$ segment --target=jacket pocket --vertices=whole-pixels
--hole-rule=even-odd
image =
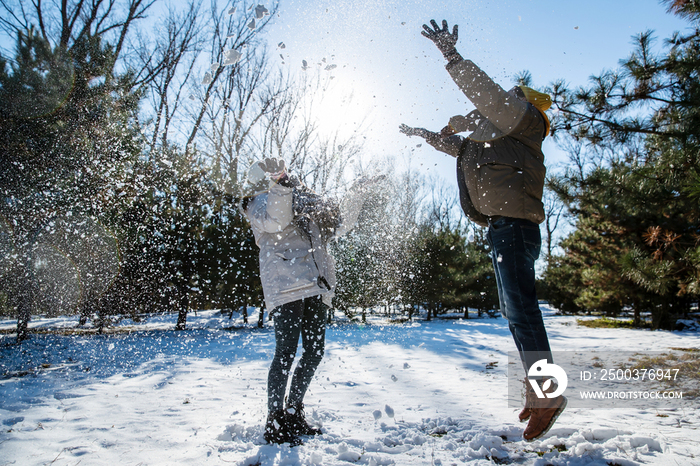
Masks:
[[[541,234],[538,226],[522,225],[521,224],[520,229],[524,246],[525,252],[535,261],[539,258],[541,249]]]
[[[478,158],[478,198],[473,200],[482,214],[489,216],[502,216],[519,218],[523,216],[524,186],[523,154],[518,150],[520,145],[512,138],[506,138],[502,140],[492,142],[490,147],[485,146],[483,151]]]
[[[312,255],[308,248],[301,248],[297,249],[291,249],[282,251],[276,254],[274,272],[272,279],[278,292],[289,292],[317,286],[318,271]]]
[[[294,249],[289,249],[276,253],[280,258],[286,261],[295,261],[300,258],[311,255],[311,248],[296,248]]]
[[[521,171],[524,167],[523,158],[521,154],[509,147],[503,147],[498,150],[484,150],[478,158],[478,167],[481,168],[485,165],[499,165]],[[514,142],[516,144],[520,143]]]

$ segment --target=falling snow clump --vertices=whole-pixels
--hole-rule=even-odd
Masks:
[[[242,54],[238,51],[234,49],[231,49],[225,52],[225,53],[223,65],[228,66],[233,65],[239,62],[242,56]]]
[[[259,20],[263,18],[265,16],[269,15],[269,12],[264,5],[260,4],[256,6],[255,11],[255,18]]]

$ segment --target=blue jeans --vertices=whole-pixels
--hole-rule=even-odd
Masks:
[[[539,307],[535,289],[535,269],[534,265],[540,254],[541,240],[539,226],[529,220],[503,217],[490,224],[487,237],[492,253],[492,259],[495,272],[502,315],[506,318],[526,372],[538,360],[545,359],[552,364],[552,357],[547,335]]]
[[[293,373],[287,401],[290,406],[302,403],[305,393],[324,354],[325,340],[325,330],[327,306],[322,302],[321,295],[288,303],[273,309],[275,337],[276,343],[275,354],[268,373],[268,410],[272,412],[283,409],[285,391],[290,375],[291,367],[295,358],[300,337],[301,336],[303,352]]]

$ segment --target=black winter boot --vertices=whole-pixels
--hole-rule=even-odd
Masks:
[[[269,413],[266,424],[264,434],[264,438],[267,443],[281,444],[288,443],[293,446],[299,445],[302,443],[298,436],[291,432],[289,428],[289,423],[284,410],[277,410],[277,411]]]
[[[286,409],[287,413],[287,420],[289,424],[289,431],[293,434],[298,436],[302,435],[309,436],[313,436],[322,434],[322,431],[309,425],[305,420],[304,407],[303,403],[288,405]]]

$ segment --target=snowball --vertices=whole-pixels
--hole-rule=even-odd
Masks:
[[[357,462],[361,457],[360,453],[349,449],[346,443],[341,443],[338,447],[337,452],[338,450],[338,459],[341,460],[351,462]]]
[[[630,445],[635,448],[646,446],[651,450],[655,451],[662,452],[661,444],[656,440],[649,437],[636,436],[630,438]]]
[[[393,408],[388,405],[385,405],[385,413],[386,413],[388,417],[393,418],[394,416],[394,412]]]

